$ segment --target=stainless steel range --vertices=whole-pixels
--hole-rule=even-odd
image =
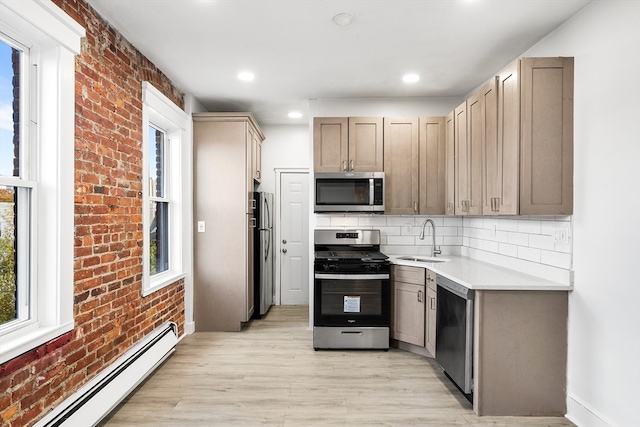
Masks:
[[[313,344],[315,349],[389,349],[390,301],[390,268],[388,257],[380,252],[380,230],[314,230],[315,259],[314,264],[314,319]]]

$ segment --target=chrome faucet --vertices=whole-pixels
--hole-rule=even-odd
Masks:
[[[425,234],[425,226],[428,222],[429,223],[431,224],[432,232],[432,245],[431,256],[435,258],[437,254],[441,254],[442,253],[440,249],[441,248],[436,248],[436,234],[434,221],[430,219],[426,219],[422,224],[421,228],[421,232],[419,236],[419,240],[424,240]]]

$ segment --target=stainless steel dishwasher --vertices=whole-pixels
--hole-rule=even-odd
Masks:
[[[436,279],[437,287],[436,338],[436,361],[449,377],[465,395],[472,402],[472,390],[473,336],[473,319],[474,291],[463,286],[439,274]]]

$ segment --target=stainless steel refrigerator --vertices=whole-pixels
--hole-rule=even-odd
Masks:
[[[266,314],[273,302],[274,284],[274,255],[273,257],[274,243],[273,217],[274,209],[274,194],[265,192],[255,192],[254,195],[256,202],[255,216],[257,228],[255,234],[254,248],[255,306],[253,317],[259,319]]]

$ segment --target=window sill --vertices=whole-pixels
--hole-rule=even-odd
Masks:
[[[142,291],[142,296],[145,297],[186,277],[186,273],[182,272],[167,271],[154,276],[150,278],[148,287],[144,287]]]
[[[40,346],[58,337],[63,334],[73,330],[74,326],[74,321],[52,327],[34,327],[27,331],[23,328],[0,337],[0,364],[4,363]]]

